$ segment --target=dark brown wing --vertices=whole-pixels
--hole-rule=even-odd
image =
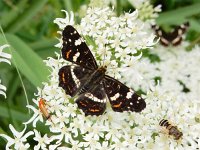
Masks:
[[[86,44],[75,28],[70,25],[66,26],[62,33],[63,39],[62,56],[63,58],[67,60],[83,67],[89,69],[93,70],[98,68],[97,64],[91,52]]]
[[[113,110],[119,112],[128,111],[132,111],[139,112],[143,110],[146,106],[146,104],[144,100],[139,96],[131,89],[129,88],[125,85],[111,77],[106,75],[104,80],[103,82],[104,88]]]
[[[105,112],[106,106],[106,95],[102,84],[99,84],[96,88],[89,92],[83,94],[79,96],[77,100],[76,101],[76,102],[78,106],[78,108],[82,109],[86,116],[89,115],[97,115],[95,116],[101,115]]]
[[[63,88],[67,94],[73,97],[74,96],[77,94],[80,88],[88,78],[92,72],[91,70],[86,69],[79,66],[65,66],[60,69],[58,74],[59,76],[59,86]]]
[[[169,46],[170,42],[171,42],[170,38],[170,34],[167,33],[161,28],[157,25],[152,25],[152,27],[154,30],[156,34],[160,39],[160,43],[164,46]]]
[[[171,41],[172,45],[176,46],[180,44],[182,40],[183,36],[183,35],[187,30],[189,26],[189,22],[187,22],[179,26],[176,26],[173,32],[169,34],[171,35]]]

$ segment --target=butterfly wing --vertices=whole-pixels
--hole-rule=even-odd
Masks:
[[[183,35],[187,30],[189,26],[189,22],[185,22],[185,23],[179,26],[176,26],[176,27],[173,32],[170,33],[170,37],[172,45],[176,46],[180,44],[182,40],[183,36]]]
[[[152,27],[154,30],[156,34],[160,39],[160,43],[164,46],[169,46],[169,45],[171,41],[170,34],[167,33],[161,28],[157,25],[152,25]]]
[[[143,110],[146,106],[146,104],[144,100],[140,97],[132,90],[125,85],[111,77],[106,75],[104,80],[103,82],[104,88],[108,98],[109,98],[110,103],[113,110],[119,112],[128,111],[132,111],[139,112]]]
[[[59,86],[63,88],[68,95],[72,96],[72,97],[76,95],[80,88],[88,78],[92,72],[91,70],[83,68],[79,66],[73,66],[67,65],[69,66],[65,66],[60,69],[58,74],[59,76]]]
[[[98,68],[97,64],[91,52],[86,44],[79,34],[75,28],[70,25],[69,25],[67,26],[66,26],[62,33],[63,41],[62,53],[62,57],[67,60],[83,67],[86,68],[93,70]]]
[[[89,92],[83,93],[85,94],[80,95],[76,101],[77,104],[79,109],[82,109],[86,116],[89,115],[97,115],[95,116],[101,115],[103,114],[106,108],[106,95],[102,84],[99,84],[98,86],[91,91]]]

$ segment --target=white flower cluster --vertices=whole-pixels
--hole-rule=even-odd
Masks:
[[[138,50],[151,47],[153,45],[154,35],[148,35],[141,20],[137,19],[137,11],[129,14],[127,13],[117,18],[109,8],[94,8],[88,8],[87,14],[76,27],[79,33],[85,37],[91,50],[97,59],[98,63],[108,65],[108,74],[119,78],[135,89],[148,93],[144,96],[147,106],[141,113],[128,112],[120,113],[112,111],[108,102],[106,113],[100,116],[89,116],[85,117],[84,113],[78,108],[73,99],[66,95],[63,89],[59,87],[58,70],[68,63],[60,57],[60,54],[57,54],[58,59],[50,58],[45,62],[52,70],[49,83],[44,83],[43,89],[38,89],[38,99],[33,101],[37,106],[28,106],[34,113],[32,117],[25,123],[25,129],[19,135],[10,125],[10,128],[15,138],[13,139],[1,133],[0,136],[13,141],[7,143],[7,149],[13,144],[15,148],[20,146],[26,149],[30,148],[26,138],[32,135],[37,144],[34,146],[34,150],[45,149],[55,150],[53,149],[63,150],[67,149],[78,150],[84,149],[88,150],[92,149],[111,150],[128,150],[133,149],[137,150],[158,149],[195,149],[200,148],[200,140],[199,136],[200,124],[200,114],[199,109],[200,105],[200,101],[197,95],[200,91],[199,86],[200,80],[198,75],[200,72],[198,68],[200,61],[200,48],[198,47],[189,52],[184,51],[183,46],[175,49],[171,48],[168,49],[159,47],[151,52],[160,58],[160,62],[152,63],[148,58],[142,58],[141,62],[137,61],[142,55],[135,56]],[[169,119],[183,132],[183,137],[180,141],[176,141],[163,132],[159,125],[159,121],[164,118]],[[44,122],[49,128],[50,132],[43,135],[35,129],[25,134],[24,133],[27,125],[31,125],[35,128],[38,122]],[[38,107],[38,102],[41,97],[46,100],[46,109],[51,115],[51,119],[45,121]],[[73,20],[68,14],[65,19],[60,18],[55,20],[61,30],[68,24],[75,25]],[[155,86],[154,79],[160,79],[159,85]],[[122,79],[118,71],[124,71]],[[61,39],[57,47],[63,44]],[[117,67],[116,71],[110,68]]]
[[[200,48],[198,45],[190,51],[186,51],[184,46],[172,47],[164,47],[159,45],[150,53],[158,57],[160,61],[152,63],[149,58],[143,58],[134,66],[138,68],[129,68],[124,75],[125,82],[127,82],[129,86],[133,87],[135,89],[141,89],[146,92],[147,92],[146,101],[148,101],[147,108],[142,112],[146,115],[138,117],[140,122],[143,117],[149,121],[141,126],[145,125],[152,129],[154,133],[158,133],[158,122],[163,118],[169,119],[173,123],[178,126],[183,133],[183,138],[177,142],[171,139],[164,134],[159,133],[159,136],[156,136],[154,140],[149,138],[142,147],[144,149],[160,149],[164,147],[167,149],[189,149],[194,150],[200,148],[200,135],[198,131],[200,130],[200,100],[199,96],[200,90],[200,67],[199,69],[200,61]],[[143,80],[139,80],[133,77],[136,69],[138,74],[143,74]],[[156,84],[156,79],[160,80],[156,88],[150,86]],[[149,129],[148,132],[152,132]]]
[[[12,138],[4,134],[0,134],[0,136],[1,136],[7,140],[9,142],[6,145],[5,149],[8,150],[10,150],[10,146],[14,145],[14,147],[13,148],[17,150],[25,150],[29,148],[30,146],[27,142],[27,138],[34,133],[32,132],[34,131],[30,131],[26,133],[25,132],[27,127],[25,125],[25,129],[24,127],[23,131],[19,132],[15,130],[13,126],[10,123],[9,127],[14,136],[14,138]]]
[[[7,46],[8,47],[10,46],[6,44],[1,46],[0,47],[0,62],[4,62],[10,64],[11,64],[9,59],[11,59],[11,55],[7,53],[3,52],[3,48],[4,50]],[[5,94],[6,88],[5,86],[1,84],[1,79],[0,82],[0,95],[3,95],[6,99],[6,92]]]
[[[155,19],[159,16],[158,13],[161,12],[161,5],[159,5],[155,7],[153,7],[153,6],[150,2],[150,0],[128,0],[137,10],[138,8],[139,14],[139,18],[144,21],[150,22],[151,23],[155,23]]]

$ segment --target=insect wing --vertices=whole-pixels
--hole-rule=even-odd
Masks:
[[[63,41],[62,53],[62,57],[67,60],[83,67],[86,68],[93,70],[98,68],[97,64],[91,52],[86,44],[75,28],[70,25],[66,26],[62,33]]]
[[[76,101],[77,104],[80,109],[82,109],[86,116],[89,115],[97,115],[95,116],[101,115],[103,114],[106,108],[106,94],[105,92],[102,84],[99,85],[90,92],[85,93],[79,96],[77,100]]]
[[[160,38],[160,43],[164,46],[168,46],[169,45],[171,41],[170,42],[170,37],[168,36],[171,36],[167,33],[161,28],[157,25],[152,25],[152,27],[155,31],[156,35]]]
[[[179,45],[181,42],[183,38],[183,35],[187,30],[189,26],[189,22],[187,22],[183,24],[179,26],[178,25],[170,35],[171,37],[170,36],[171,40],[171,43],[175,46]]]
[[[111,106],[113,110],[119,112],[128,111],[132,111],[139,112],[143,110],[146,106],[146,104],[144,100],[139,96],[131,89],[129,88],[125,85],[111,77],[106,75],[104,81],[103,80],[104,86],[104,88],[107,95],[109,99]]]
[[[88,78],[92,71],[81,67],[79,66],[73,66],[67,65],[69,66],[65,66],[60,69],[58,74],[59,76],[59,86],[63,88],[67,94],[73,97],[74,96],[75,96],[79,89],[84,83]]]

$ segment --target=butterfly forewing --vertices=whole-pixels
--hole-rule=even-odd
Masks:
[[[102,84],[99,84],[96,88],[89,92],[87,92],[85,93],[80,95],[76,101],[77,104],[80,109],[82,109],[86,116],[89,115],[97,115],[95,116],[101,115],[103,114],[106,108],[106,95],[103,87]]]
[[[67,94],[73,97],[74,96],[76,95],[80,88],[88,78],[92,72],[92,71],[79,66],[73,66],[67,65],[69,66],[65,66],[60,69],[58,75],[59,73],[59,86],[60,86],[65,90],[66,94]]]
[[[69,61],[81,66],[85,68],[92,69],[97,69],[98,67],[96,62],[91,52],[86,44],[83,39],[76,30],[75,28],[69,25],[67,26],[66,26],[62,33],[63,38],[63,42],[62,53],[63,58]]]
[[[111,106],[113,110],[119,112],[128,111],[132,111],[139,112],[143,110],[146,106],[146,104],[144,100],[139,96],[131,89],[129,88],[125,85],[111,77],[106,75],[104,81],[103,81],[106,94],[109,99]]]

